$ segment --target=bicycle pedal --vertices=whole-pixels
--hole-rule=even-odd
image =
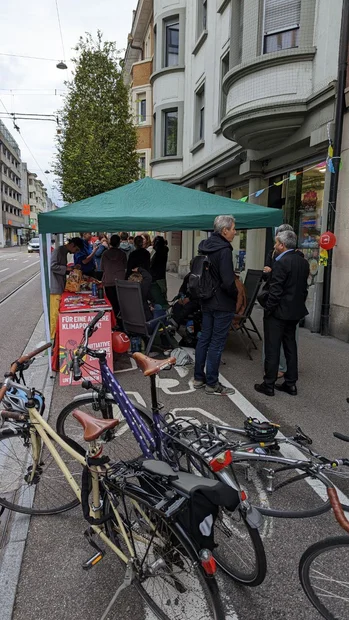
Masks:
[[[82,566],[83,570],[89,570],[92,568],[102,560],[105,554],[103,551],[98,551],[98,552],[94,554],[91,558],[82,564]]]

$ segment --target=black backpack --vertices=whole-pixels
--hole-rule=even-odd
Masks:
[[[193,300],[207,300],[212,298],[217,288],[217,282],[213,276],[212,271],[212,265],[208,256],[206,255],[198,255],[193,259],[188,284],[188,291],[189,297]]]

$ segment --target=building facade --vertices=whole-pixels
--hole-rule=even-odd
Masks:
[[[174,0],[153,0],[154,57],[151,77],[153,137],[150,176],[200,190],[284,210],[284,220],[293,225],[298,235],[299,245],[310,265],[307,327],[319,331],[322,298],[324,267],[320,260],[319,236],[326,229],[328,196],[331,174],[326,162],[330,142],[333,138],[340,31],[343,0]],[[240,270],[263,267],[266,252],[273,242],[273,230],[240,231],[234,241],[234,266]],[[185,231],[180,235],[176,234],[170,258],[182,275],[186,272],[199,242],[207,233]],[[337,259],[349,275],[348,263],[337,249]],[[141,10],[144,3],[140,1],[136,13],[138,21],[142,21]],[[345,228],[341,219],[341,236],[348,227],[349,217]],[[338,298],[334,281],[332,299]]]
[[[32,235],[33,236],[38,234],[38,214],[47,211],[47,192],[42,182],[35,173],[28,172],[28,188],[29,194],[30,216],[30,227]]]
[[[137,150],[139,157],[140,177],[151,176],[150,164],[153,139],[152,88],[150,82],[150,77],[153,71],[153,53],[154,41],[153,18],[153,0],[140,0],[136,9],[133,13],[133,18],[131,31],[128,37],[128,43],[124,63],[124,81],[130,88],[130,105],[137,131]]]
[[[25,226],[25,222],[22,213],[21,176],[21,155],[20,150],[16,142],[4,124],[0,120],[0,173],[1,195],[1,208],[0,235],[0,247],[18,245],[22,230]]]

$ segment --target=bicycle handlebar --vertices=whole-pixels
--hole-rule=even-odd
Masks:
[[[17,372],[18,366],[26,362],[35,357],[35,356],[51,347],[52,345],[51,343],[47,343],[29,353],[23,355],[11,364],[10,371],[10,376],[12,376]],[[6,393],[9,387],[5,381],[4,385],[0,388],[0,400],[1,402]]]
[[[349,522],[345,515],[336,490],[333,486],[326,489],[330,500],[336,519],[340,526],[349,534]]]

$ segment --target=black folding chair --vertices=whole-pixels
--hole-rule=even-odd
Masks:
[[[251,360],[253,359],[251,355],[250,350],[243,337],[243,334],[247,335],[254,348],[258,349],[250,333],[251,332],[257,334],[260,340],[262,340],[260,333],[251,316],[263,279],[263,270],[248,269],[244,283],[246,293],[247,303],[246,309],[243,315],[236,315],[235,320],[239,319],[237,325],[232,324],[232,330],[239,335],[245,347],[249,357]],[[251,327],[247,327],[247,320],[253,326]]]
[[[164,317],[161,317],[147,321],[145,315],[140,283],[124,280],[116,280],[116,288],[124,331],[130,336],[141,336],[147,343],[145,354],[148,355],[152,348],[156,335],[165,336],[171,349],[173,348],[172,342],[168,332],[169,328],[164,321]]]

